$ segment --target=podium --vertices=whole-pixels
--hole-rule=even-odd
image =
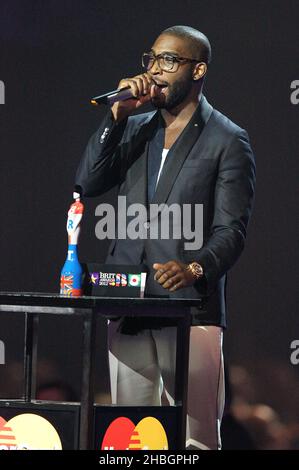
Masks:
[[[73,422],[74,431],[71,438],[74,448],[81,449],[97,449],[95,432],[98,432],[99,425],[95,418],[98,412],[117,417],[120,411],[124,414],[124,408],[117,405],[110,405],[99,406],[94,404],[95,344],[97,321],[99,315],[106,319],[125,317],[169,318],[173,321],[177,330],[174,406],[146,407],[152,416],[165,412],[165,419],[174,419],[174,435],[172,449],[185,449],[186,412],[188,375],[189,343],[190,325],[206,324],[205,298],[197,299],[140,298],[80,297],[76,298],[68,297],[63,297],[57,294],[37,293],[9,293],[1,292],[0,297],[0,312],[14,312],[24,316],[25,320],[24,339],[24,391],[22,400],[10,400],[9,397],[2,401],[2,408],[23,410],[24,414],[38,410],[50,413],[60,412],[65,414],[64,419],[68,419],[67,413],[73,413]],[[83,349],[80,403],[49,403],[35,399],[38,334],[39,317],[44,314],[50,314],[53,322],[58,315],[66,315],[71,319],[79,315],[83,320]],[[143,407],[129,407],[133,417],[133,422],[139,421],[144,415]]]

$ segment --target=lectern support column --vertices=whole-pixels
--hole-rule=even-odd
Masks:
[[[83,354],[82,369],[81,402],[80,429],[80,440],[79,445],[80,449],[84,450],[93,448],[93,421],[94,387],[94,355],[96,332],[96,315],[94,310],[90,310],[90,315],[85,315],[83,322]]]
[[[36,381],[37,359],[38,328],[39,320],[38,314],[31,313],[25,312],[25,322],[24,355],[24,399],[26,402],[30,402],[32,398],[35,398],[36,390]]]
[[[185,317],[178,319],[177,330],[176,364],[175,387],[175,398],[176,404],[180,404],[182,407],[182,412],[180,415],[180,443],[181,449],[185,449],[186,437],[187,400],[188,388],[189,357],[189,349],[190,327],[190,318],[188,314]]]

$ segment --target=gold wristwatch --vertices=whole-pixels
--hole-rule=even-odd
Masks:
[[[203,268],[198,262],[192,262],[187,266],[187,270],[191,272],[197,280],[202,277],[203,277],[204,273]]]

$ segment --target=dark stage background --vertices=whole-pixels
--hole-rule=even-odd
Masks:
[[[0,106],[0,166],[1,223],[0,250],[1,270],[0,291],[59,291],[60,270],[66,256],[67,240],[65,227],[67,210],[71,201],[75,169],[90,135],[96,130],[104,111],[89,106],[89,97],[115,88],[120,78],[140,72],[140,54],[149,48],[160,31],[173,24],[187,24],[201,30],[211,39],[213,58],[204,92],[212,105],[248,130],[257,161],[257,189],[255,207],[249,230],[246,248],[240,260],[230,273],[228,290],[229,328],[225,335],[225,350],[232,387],[235,418],[249,422],[248,429],[260,425],[266,436],[255,445],[262,447],[299,447],[299,401],[299,366],[290,362],[290,343],[299,337],[298,294],[298,135],[299,95],[293,82],[299,79],[299,1],[231,1],[203,0],[165,1],[37,0],[0,0],[0,90],[5,91]],[[42,330],[40,383],[65,377],[77,394],[81,347],[79,327],[61,320],[61,328],[53,325],[49,318],[44,320]],[[94,208],[103,200],[112,201],[116,195],[112,192],[104,197],[87,201],[80,245],[80,260],[104,261],[108,243],[96,240]],[[13,339],[15,329],[7,321],[1,323],[0,339]],[[99,400],[106,401],[107,376],[105,367],[104,379],[98,381]],[[280,434],[267,438],[269,419],[272,428],[277,422]],[[5,381],[13,380],[17,391],[16,371],[13,379],[6,370]],[[99,338],[99,355],[104,349],[105,337]],[[3,380],[0,395],[4,395],[8,386]],[[14,349],[11,343],[10,352],[13,359]]]

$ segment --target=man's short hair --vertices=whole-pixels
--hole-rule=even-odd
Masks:
[[[167,28],[160,34],[167,34],[176,36],[183,39],[187,40],[189,44],[192,57],[208,64],[211,62],[211,46],[209,41],[207,37],[201,32],[189,26],[178,25]]]

